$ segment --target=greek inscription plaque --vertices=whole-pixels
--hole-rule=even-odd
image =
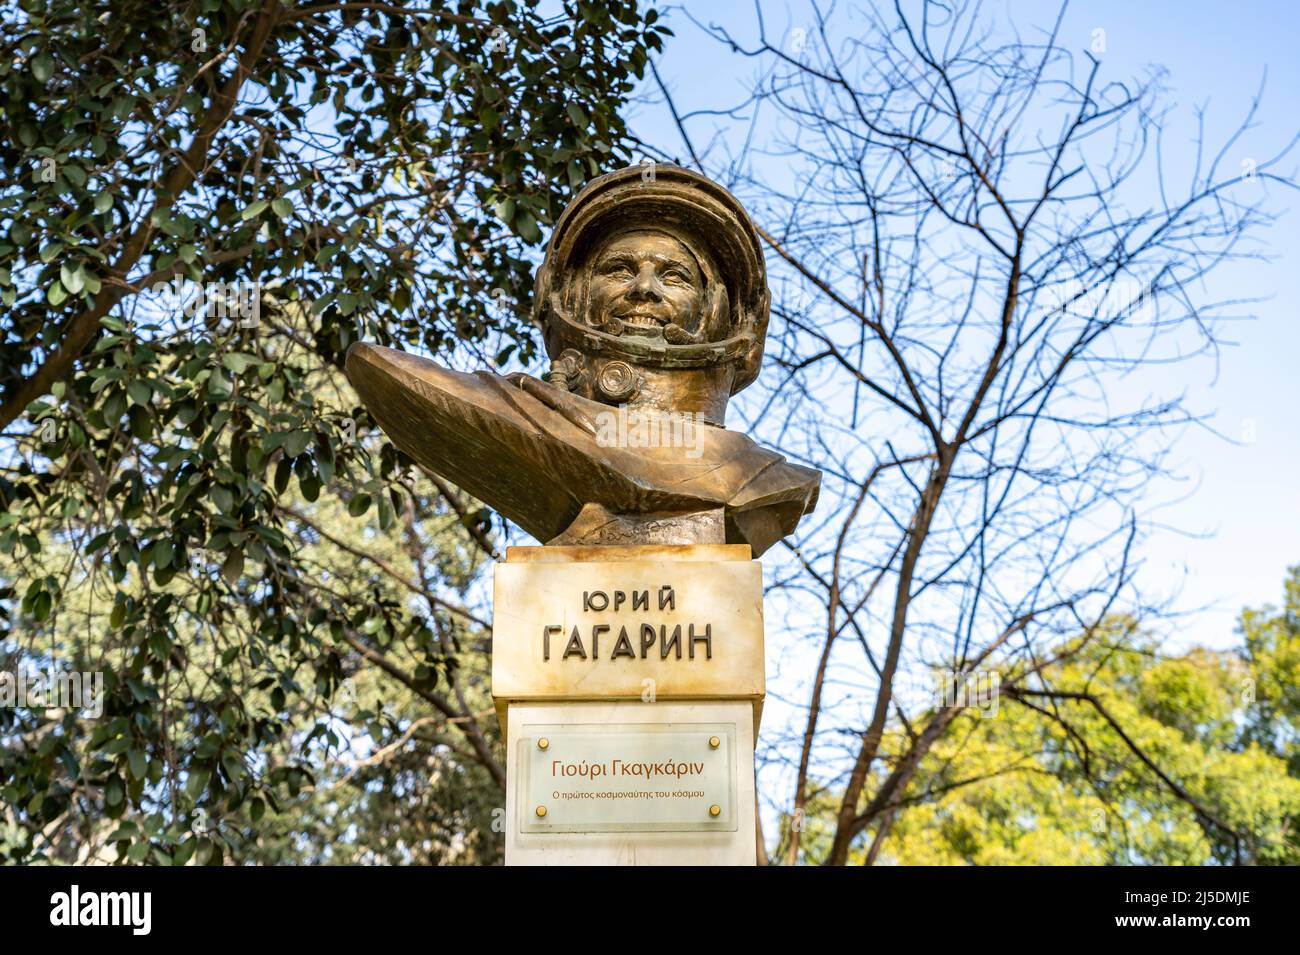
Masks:
[[[518,741],[518,768],[522,781],[519,824],[521,832],[733,831],[737,830],[735,725],[731,723],[528,724]]]

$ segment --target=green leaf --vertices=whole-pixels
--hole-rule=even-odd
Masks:
[[[234,496],[231,490],[227,487],[223,485],[215,485],[211,491],[211,499],[221,513],[231,513],[234,503]]]
[[[521,211],[515,219],[514,228],[518,235],[528,243],[538,243],[541,238],[541,233],[533,216],[528,211]]]
[[[79,263],[74,265],[66,262],[60,266],[60,278],[63,286],[70,294],[77,295],[84,287],[84,273],[82,267]]]
[[[95,536],[89,541],[83,550],[86,555],[91,555],[100,549],[111,540],[111,531],[107,531]]]
[[[286,437],[284,445],[286,455],[291,458],[295,458],[302,454],[311,442],[311,434],[303,430],[297,430],[292,432]]]
[[[125,394],[119,390],[115,390],[105,401],[102,410],[106,422],[112,426],[116,426],[121,417],[125,413],[127,405]]]
[[[241,213],[241,219],[245,221],[254,218],[262,213],[270,204],[269,200],[262,199],[249,204]]]
[[[242,374],[249,365],[258,363],[258,359],[253,356],[242,353],[233,352],[223,355],[222,360],[222,365],[232,372],[237,375]]]
[[[245,775],[246,770],[243,762],[236,753],[228,751],[221,757],[221,764],[227,776],[232,782],[237,783]]]
[[[148,766],[148,760],[145,753],[137,749],[131,749],[128,753],[128,760],[130,772],[133,778],[138,779],[144,779]]]
[[[277,494],[283,494],[288,485],[291,474],[291,459],[287,457],[282,457],[278,463],[276,469],[274,476],[274,487]]]
[[[232,392],[232,385],[229,379],[223,374],[219,372],[214,372],[209,377],[207,383],[207,390],[208,394],[215,398],[225,398],[230,396]]]
[[[152,397],[152,388],[146,381],[137,378],[132,380],[127,387],[128,395],[131,401],[138,405],[148,405]]]
[[[185,786],[185,792],[190,799],[197,800],[205,790],[210,776],[210,770],[191,766]]]
[[[51,56],[46,52],[42,52],[31,60],[31,68],[33,77],[40,83],[45,83],[52,77],[54,70],[55,62]]]
[[[229,585],[234,586],[243,574],[244,566],[244,555],[242,550],[232,550],[223,563],[220,571],[223,578]]]
[[[304,477],[300,475],[299,482],[299,487],[302,494],[305,499],[310,502],[314,502],[318,499],[322,485],[318,477],[314,473]]]

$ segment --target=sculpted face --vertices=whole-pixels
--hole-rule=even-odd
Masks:
[[[591,321],[598,327],[622,327],[622,334],[662,338],[668,326],[677,326],[669,334],[670,340],[681,337],[679,329],[691,336],[698,334],[704,300],[704,280],[694,256],[680,241],[666,234],[653,231],[638,231],[622,234],[606,244],[597,255],[592,273],[590,291]]]

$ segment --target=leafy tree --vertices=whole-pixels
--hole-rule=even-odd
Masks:
[[[0,647],[7,667],[105,672],[104,714],[0,709],[0,781],[8,859],[114,857],[159,861],[361,857],[329,831],[272,824],[270,815],[333,803],[350,825],[368,811],[382,858],[492,860],[489,802],[503,780],[480,659],[469,659],[488,639],[483,618],[461,603],[475,568],[495,551],[497,534],[485,509],[418,471],[378,435],[339,373],[345,349],[360,337],[452,358],[461,353],[503,362],[534,352],[525,316],[534,248],[574,187],[627,158],[628,137],[617,111],[667,30],[631,0],[436,4],[204,0],[175,4],[29,0],[0,8],[0,455]],[[367,705],[340,716],[337,691],[349,677],[370,687]],[[464,817],[454,825],[409,816],[454,802]]]
[[[1158,640],[1125,621],[1113,621],[1106,638],[1043,672],[1042,685],[1053,687],[1052,699],[1014,692],[1003,697],[995,713],[968,709],[925,757],[911,786],[889,807],[874,861],[908,864],[1297,864],[1300,860],[1300,713],[1295,683],[1300,655],[1300,566],[1290,572],[1283,609],[1244,610],[1241,619],[1242,647],[1222,652],[1196,648],[1175,656],[1160,656]],[[811,859],[829,855],[834,802],[821,794],[803,827],[803,844]],[[885,738],[891,763],[908,751],[908,736],[901,726]],[[871,850],[864,847],[851,858],[861,863]]]
[[[478,720],[491,710],[486,666],[487,623],[462,603],[489,552],[467,532],[455,505],[428,481],[408,474],[390,533],[376,507],[357,517],[355,501],[323,494],[313,503],[293,484],[276,496],[279,530],[299,572],[313,581],[303,633],[268,629],[256,604],[258,585],[241,578],[232,584],[248,605],[215,599],[231,584],[217,554],[191,572],[159,582],[157,574],[127,574],[118,582],[57,525],[41,534],[37,552],[0,558],[0,576],[57,581],[61,598],[43,621],[32,610],[18,617],[20,639],[0,670],[103,672],[107,691],[101,720],[82,710],[4,710],[6,834],[0,838],[15,858],[35,854],[66,860],[186,861],[196,853],[199,860],[318,861],[492,861],[498,854],[490,810],[501,801],[494,725]],[[338,402],[345,388],[339,371],[322,367],[304,383],[321,401]],[[133,626],[125,608],[148,605],[175,612]],[[382,438],[363,433],[358,454],[379,456]],[[286,561],[268,550],[267,563],[276,574]],[[160,669],[151,655],[167,653]]]
[[[1254,680],[1248,688],[1254,698],[1250,721],[1245,728],[1245,737],[1270,753],[1286,761],[1290,775],[1300,777],[1300,566],[1292,568],[1285,582],[1282,608],[1245,609],[1239,625]]]

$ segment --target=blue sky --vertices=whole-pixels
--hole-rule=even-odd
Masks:
[[[1244,310],[1255,318],[1228,325],[1226,346],[1216,360],[1196,360],[1151,372],[1136,385],[1155,393],[1184,392],[1192,409],[1211,414],[1216,434],[1199,428],[1180,435],[1170,461],[1175,479],[1159,489],[1148,503],[1168,502],[1159,510],[1162,526],[1145,546],[1144,586],[1155,592],[1178,593],[1176,605],[1186,613],[1162,625],[1171,638],[1168,650],[1193,642],[1222,647],[1234,643],[1233,624],[1242,606],[1278,602],[1286,567],[1300,563],[1300,380],[1296,367],[1300,344],[1300,193],[1260,181],[1257,185],[1268,207],[1281,215],[1257,248],[1272,261],[1225,264],[1205,287],[1205,296],[1267,299]],[[1272,156],[1300,130],[1300,60],[1293,47],[1300,30],[1300,5],[1280,2],[1225,5],[1208,2],[1098,2],[1068,7],[1059,42],[1082,51],[1092,45],[1096,30],[1104,30],[1103,77],[1111,80],[1143,75],[1152,64],[1165,68],[1169,115],[1163,161],[1174,181],[1191,175],[1197,106],[1205,109],[1205,135],[1212,144],[1224,142],[1245,115],[1262,79],[1267,81],[1254,126],[1232,147],[1231,166]],[[657,66],[683,112],[739,103],[756,66],[703,34],[677,7],[668,12],[675,32]],[[1014,28],[1027,38],[1056,19],[1056,4],[1006,1],[983,6],[1000,31]],[[630,112],[632,129],[646,141],[677,151],[681,141],[666,110],[654,103],[653,81],[643,84],[644,102]],[[699,21],[723,25],[740,38],[756,37],[754,5],[748,2],[688,2],[685,7]],[[781,0],[761,5],[770,37],[813,26],[808,5]],[[698,145],[709,137],[712,121],[698,118],[689,125]],[[1299,149],[1281,169],[1289,174],[1300,167]]]

